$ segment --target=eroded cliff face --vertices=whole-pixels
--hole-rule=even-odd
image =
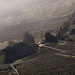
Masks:
[[[57,33],[57,37],[61,39],[68,39],[71,35],[75,35],[75,13],[72,14],[72,15],[67,22],[66,22],[58,29]]]

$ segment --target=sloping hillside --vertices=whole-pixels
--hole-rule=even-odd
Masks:
[[[75,13],[73,13],[69,20],[63,24],[60,28],[57,33],[57,36],[62,39],[66,39],[70,38],[73,39],[75,34]],[[74,38],[74,40],[75,40],[75,39]]]
[[[21,42],[19,43],[18,43],[12,46],[9,46],[2,50],[2,52],[4,56],[4,63],[11,63],[22,58],[33,54],[37,52],[37,45],[34,45],[31,46]],[[36,46],[36,48],[34,47]],[[1,58],[0,57],[0,59],[1,59]]]
[[[22,39],[25,32],[26,31],[28,31],[35,37],[36,41],[42,39],[44,36],[46,31],[51,30],[55,28],[56,28],[60,27],[63,23],[67,21],[70,16],[71,15],[66,15],[68,16],[62,17],[49,19],[42,21],[38,22],[26,23],[23,21],[24,22],[18,25],[14,25],[10,26],[12,25],[8,26],[1,26],[0,29],[0,42],[7,41],[15,39],[15,40],[18,39],[16,40]]]
[[[13,63],[11,63],[12,65],[17,71],[20,75],[33,75],[31,74],[36,75],[59,75],[57,74],[64,75],[69,75],[67,74],[71,75],[75,75],[75,62],[74,64],[75,60],[75,43],[69,42],[68,41],[66,45],[59,45],[55,43],[48,43],[43,47],[39,47],[39,51],[35,54],[32,55],[19,60]],[[11,75],[9,74],[14,75],[18,74],[11,68],[10,64],[8,65],[3,64],[3,66],[1,63],[0,68],[0,74],[3,75]],[[61,49],[62,51],[58,50]],[[53,47],[53,49],[50,48]],[[62,52],[63,50],[65,52]]]
[[[53,45],[54,49],[55,47],[59,47],[58,48],[63,50],[63,48],[65,48],[64,51],[67,51],[67,53],[63,53],[46,47],[39,48],[39,52],[36,54],[32,56],[30,56],[26,58],[25,58],[22,60],[23,62],[17,65],[14,65],[18,71],[20,75],[24,75],[22,74],[29,75],[33,75],[31,74],[35,75],[39,74],[37,75],[43,75],[41,74],[46,75],[58,75],[56,74],[64,75],[68,75],[69,74],[70,75],[75,74],[75,62],[74,64],[75,59],[71,58],[72,57],[71,56],[69,57],[65,55],[69,55],[68,54],[70,55],[71,51],[73,50],[75,49],[72,49],[75,48],[75,47],[73,47],[70,52],[69,47],[68,49],[69,45],[67,43],[67,46],[63,45],[62,47],[57,45],[58,44],[51,43],[50,45],[50,42],[47,46],[49,47]],[[70,45],[73,43],[69,43]],[[75,51],[72,53],[74,53],[74,56],[75,54],[74,52],[75,52]],[[59,55],[61,54],[62,54],[64,55]],[[65,49],[67,48],[68,50]],[[58,55],[56,55],[57,53]],[[71,54],[72,56],[73,54]]]
[[[37,39],[39,40],[42,36],[43,37],[44,32],[46,32],[46,31],[60,26],[66,21],[67,21],[69,15],[73,13],[75,10],[74,11],[75,5],[75,1],[73,0],[39,0],[41,1],[35,0],[36,1],[28,0],[12,0],[8,1],[10,0],[4,1],[6,0],[1,0],[0,6],[1,4],[0,11],[1,15],[0,16],[0,41],[3,41],[15,39],[22,38],[23,33],[27,30],[31,32],[36,38]],[[36,34],[38,34],[38,38],[37,36]],[[42,31],[43,33],[43,34],[41,33]]]

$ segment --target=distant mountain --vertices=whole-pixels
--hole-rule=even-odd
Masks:
[[[13,0],[8,1],[10,0],[4,1],[6,0],[1,0],[1,1],[0,5],[3,7],[0,7],[0,27],[1,25],[0,29],[1,33],[0,31],[0,42],[3,41],[5,41],[15,39],[22,38],[23,33],[28,30],[29,31],[34,35],[37,40],[40,39],[47,30],[53,29],[60,26],[68,19],[70,14],[72,14],[75,10],[75,1],[73,0],[34,0],[36,1],[28,0],[15,0],[11,1]]]
[[[7,41],[15,39],[15,40],[18,39],[22,39],[23,37],[23,33],[24,35],[25,31],[29,31],[35,38],[37,40],[38,40],[44,37],[45,32],[49,30],[53,30],[52,29],[60,27],[63,23],[67,21],[70,16],[71,15],[66,15],[68,16],[62,17],[49,19],[42,21],[38,22],[28,23],[23,22],[22,24],[17,25],[13,26],[15,25],[5,26],[1,26],[0,29],[0,42],[5,41]]]
[[[22,1],[18,0],[12,0],[8,1],[10,0],[4,1],[6,0],[1,0],[1,1],[0,5],[3,7],[0,7],[0,14],[1,12],[0,19],[0,25],[6,26],[11,25],[18,25],[23,23],[23,21],[26,23],[30,23],[42,21],[47,20],[53,18],[57,18],[66,16],[74,12],[75,10],[74,11],[75,5],[75,1],[73,0],[34,0],[36,1],[28,0],[20,0]]]
[[[67,22],[66,22],[59,28],[57,32],[57,36],[62,39],[66,39],[70,38],[74,40],[75,40],[74,37],[75,39],[75,13],[72,14],[72,15]]]

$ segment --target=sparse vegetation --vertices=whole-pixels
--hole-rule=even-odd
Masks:
[[[31,57],[30,55],[31,59],[29,59],[30,60],[32,61],[28,61],[19,65],[17,67],[18,70],[21,75],[25,74],[26,75],[33,75],[31,74],[35,75],[39,74],[37,75],[43,75],[41,74],[46,75],[59,75],[57,74],[62,75],[69,75],[67,74],[72,75],[74,75],[75,73],[75,63],[74,62],[75,60],[71,58],[61,57],[63,56],[57,56],[53,54],[58,53],[58,51],[55,51],[51,49],[43,47],[44,48],[40,48],[40,52],[39,53],[32,56]],[[34,59],[35,60],[31,60],[32,59]],[[52,45],[54,45],[53,43]],[[34,58],[38,58],[36,59]],[[24,59],[22,60],[24,61]],[[26,58],[25,60],[26,61]]]
[[[9,41],[8,44],[8,46],[12,46],[16,43],[13,41]]]
[[[45,35],[45,40],[41,42],[43,43],[39,45],[35,44],[35,40],[33,36],[27,31],[28,32],[25,32],[22,42],[16,43],[12,42],[14,41],[9,41],[8,44],[9,46],[4,49],[0,51],[0,75],[16,75],[16,73],[14,72],[12,67],[14,67],[19,74],[20,72],[20,75],[75,75],[75,41],[73,40],[75,36],[75,12],[70,19],[66,22],[65,22],[63,26],[60,26],[62,27],[58,29],[57,34],[56,31],[54,35],[50,34],[50,32],[47,32]],[[41,30],[41,32],[39,31],[42,36],[43,36],[42,32],[44,29],[41,29],[39,26],[38,29],[40,28]],[[36,29],[35,28],[31,30],[31,31]],[[38,39],[37,33],[36,36]],[[10,38],[13,39],[13,38],[14,37]],[[45,28],[45,26],[43,27]],[[36,28],[37,30],[37,27]],[[57,36],[54,36],[55,35]],[[63,41],[64,40],[66,41]]]

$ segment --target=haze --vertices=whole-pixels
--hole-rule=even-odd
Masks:
[[[37,22],[42,21],[52,18],[62,17],[72,13],[74,12],[75,4],[75,0],[0,0],[0,26],[5,26],[14,25],[18,25],[22,23],[24,20],[26,23]]]

